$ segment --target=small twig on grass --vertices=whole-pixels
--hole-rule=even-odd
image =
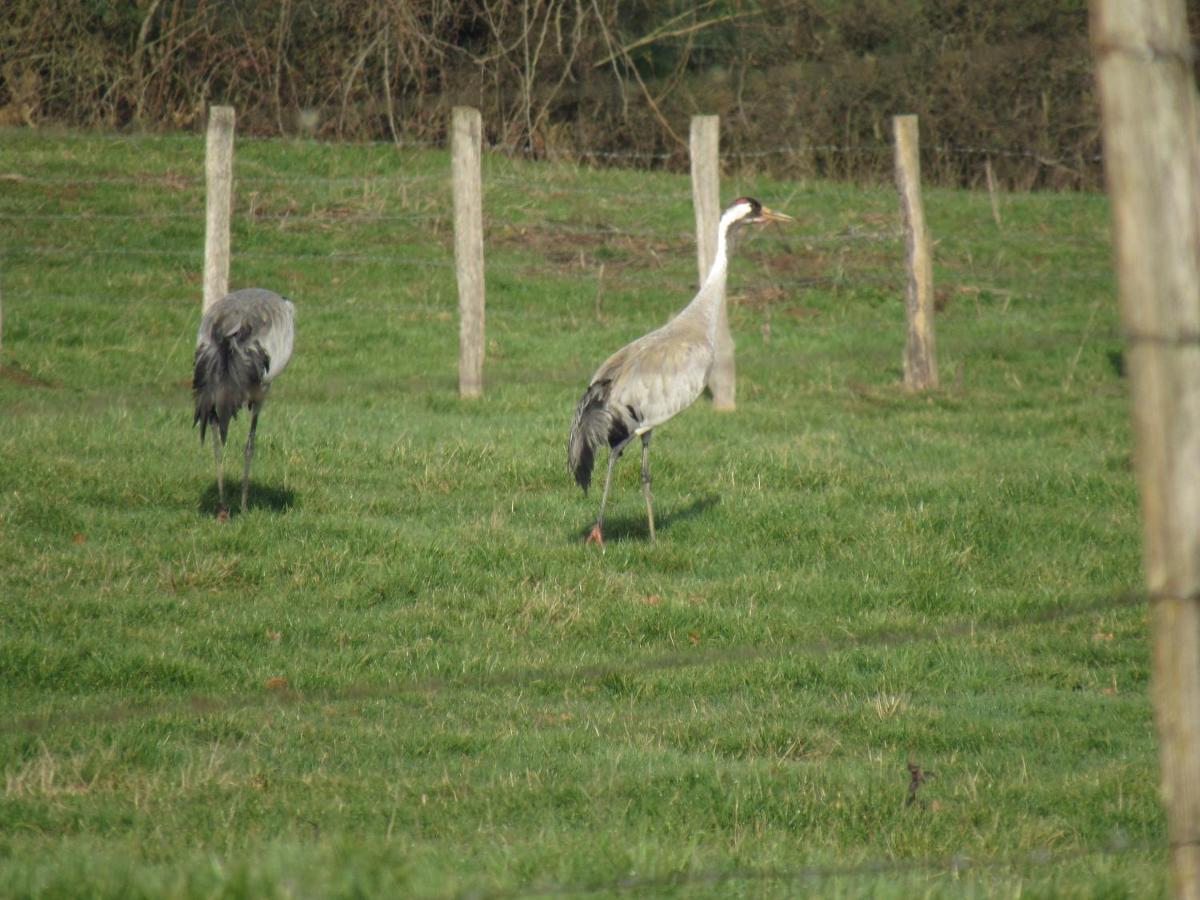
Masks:
[[[1093,305],[1078,348],[1070,364],[1062,385],[1063,393],[1069,392],[1072,385],[1074,374],[1079,363],[1088,339],[1092,331],[1094,322],[1101,300],[1097,299]]]
[[[910,776],[906,806],[917,805],[924,809],[924,802],[918,799],[918,791],[928,778],[936,777],[933,771],[923,771],[919,765],[910,761],[907,765]]]

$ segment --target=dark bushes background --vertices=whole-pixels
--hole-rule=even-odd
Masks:
[[[688,117],[697,112],[722,115],[722,146],[736,164],[784,174],[867,180],[891,177],[890,116],[907,111],[921,116],[924,175],[934,183],[968,185],[981,181],[987,158],[1002,185],[1016,189],[1100,187],[1099,136],[1088,49],[1086,0],[563,0],[241,0],[6,0],[0,21],[0,124],[60,123],[89,128],[198,129],[212,101],[236,106],[239,131],[343,139],[441,140],[449,107],[462,103],[481,108],[489,141],[531,155],[565,155],[605,163],[685,166]]]

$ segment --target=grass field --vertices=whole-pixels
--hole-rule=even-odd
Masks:
[[[298,304],[298,348],[261,418],[250,511],[218,524],[211,454],[191,427],[190,362],[198,319],[203,238],[203,138],[191,136],[124,138],[0,130],[0,241],[4,318],[0,403],[0,895],[53,897],[666,896],[680,897],[1153,896],[1166,893],[1166,843],[1150,705],[1145,607],[1128,596],[1141,585],[1138,517],[1105,199],[1087,195],[1002,195],[998,227],[985,194],[934,190],[925,196],[936,256],[941,390],[912,397],[899,388],[905,277],[894,190],[727,177],[722,197],[748,193],[800,219],[749,240],[731,269],[731,317],[738,346],[738,412],[718,415],[703,401],[657,431],[652,461],[660,541],[649,546],[635,458],[624,460],[609,511],[607,552],[581,544],[597,510],[565,472],[566,427],[590,373],[610,351],[661,322],[690,298],[696,280],[689,183],[684,176],[485,159],[489,359],[483,400],[459,401],[448,156],[442,151],[239,140],[231,284],[276,288]],[[228,485],[238,490],[245,416],[233,426]],[[933,774],[910,793],[910,762]]]

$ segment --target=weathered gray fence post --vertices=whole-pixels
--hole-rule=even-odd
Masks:
[[[206,310],[228,292],[230,261],[230,227],[232,196],[233,151],[235,110],[227,106],[212,106],[209,111],[206,147],[206,223],[203,283],[203,309]]]
[[[1002,219],[999,207],[998,198],[998,190],[990,157],[985,157],[985,181],[988,192],[992,215],[997,227],[1002,227]]]
[[[932,259],[921,194],[918,123],[916,115],[902,115],[893,117],[896,177],[906,237],[909,276],[906,294],[906,305],[908,329],[904,362],[904,383],[909,390],[918,391],[939,386],[935,351]]]
[[[718,226],[720,214],[719,115],[692,116],[689,142],[693,200],[695,213],[697,242],[697,257],[700,283],[704,283],[715,258]],[[724,298],[719,308],[716,355],[709,383],[715,409],[728,411],[735,409],[736,372],[733,341],[728,321],[727,306]]]
[[[483,368],[485,343],[485,299],[482,204],[481,155],[482,133],[480,111],[467,107],[454,107],[452,115],[452,149],[455,250],[460,322],[459,359],[459,390],[461,398],[480,397],[483,391]]]
[[[1091,0],[1091,36],[1101,111],[1106,179],[1110,197],[1122,323],[1128,336],[1127,359],[1135,436],[1135,468],[1141,495],[1145,575],[1152,607],[1153,659],[1152,690],[1160,748],[1162,794],[1166,809],[1174,894],[1180,898],[1200,898],[1200,142],[1197,131],[1200,104],[1193,79],[1193,49],[1183,0]]]

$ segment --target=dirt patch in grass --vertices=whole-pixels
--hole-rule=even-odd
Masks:
[[[152,186],[176,192],[190,191],[202,186],[201,180],[193,174],[184,174],[171,169],[164,171],[140,171],[134,176],[138,184],[145,186]]]
[[[50,381],[31,374],[14,365],[0,364],[0,378],[30,387],[43,388],[61,388],[61,383]]]
[[[688,241],[668,237],[626,232],[617,229],[583,224],[579,225],[542,226],[534,225],[506,226],[489,230],[488,241],[490,246],[535,254],[552,264],[562,267],[594,268],[602,264],[611,271],[629,268],[648,269],[661,267],[665,259],[694,252]]]

